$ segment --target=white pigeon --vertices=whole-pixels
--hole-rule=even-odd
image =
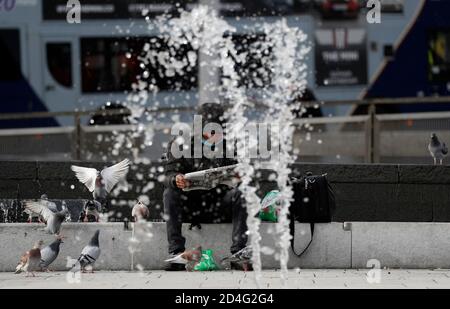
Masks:
[[[100,231],[97,230],[87,246],[84,247],[76,263],[72,267],[71,272],[75,272],[80,271],[85,272],[87,267],[91,267],[91,271],[93,274],[93,268],[97,259],[99,258],[101,251],[99,245],[99,235]]]
[[[193,270],[196,264],[200,262],[202,255],[202,248],[203,247],[199,246],[190,250],[187,250],[180,254],[176,255],[173,256],[168,259],[165,260],[165,262],[173,264],[179,264],[186,265],[186,270],[191,271]]]
[[[45,231],[51,234],[59,234],[61,228],[62,222],[65,221],[68,210],[64,209],[60,211],[54,212],[48,208],[46,201],[24,201],[25,207],[25,212],[39,215],[43,222],[46,223],[46,227]]]
[[[65,201],[62,201],[62,208],[63,210],[67,210],[65,221],[66,222],[70,222],[71,220],[71,215],[69,210]]]
[[[132,212],[132,217],[133,217],[135,222],[145,221],[149,217],[150,213],[149,209],[142,201],[138,200],[138,203],[133,207]]]
[[[126,159],[112,166],[108,167],[104,169],[100,172],[94,168],[83,167],[72,165],[71,168],[74,172],[79,181],[84,184],[93,195],[94,199],[101,198],[105,198],[104,190],[106,193],[110,193],[113,188],[119,181],[125,177],[128,172],[130,163],[129,159]]]
[[[35,213],[28,209],[24,209],[24,214],[25,212],[28,216],[28,223],[31,223],[35,221],[35,220],[39,222],[40,223],[42,223],[41,219],[39,215],[40,214]],[[28,201],[23,201],[23,203],[26,203]]]

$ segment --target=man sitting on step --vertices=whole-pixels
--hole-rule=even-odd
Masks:
[[[191,141],[185,141],[183,146],[177,137],[169,143],[165,158],[165,182],[166,188],[163,196],[165,220],[167,225],[168,249],[171,258],[184,252],[186,239],[182,236],[182,222],[192,222],[191,227],[202,222],[210,222],[219,223],[231,220],[233,224],[232,233],[232,244],[230,250],[232,255],[237,253],[246,247],[247,239],[247,227],[246,223],[247,213],[241,193],[237,188],[232,188],[225,185],[220,185],[210,190],[198,190],[184,191],[190,187],[189,181],[185,178],[185,174],[219,167],[232,165],[237,163],[234,158],[226,158],[226,148],[224,136],[221,132],[216,132],[212,129],[209,133],[204,130],[201,139],[201,155],[194,155],[194,136],[191,137]],[[224,109],[220,104],[212,103],[205,103],[199,107],[197,114],[202,116],[202,125],[203,129],[208,124],[219,124],[223,129],[224,121]],[[174,155],[173,149],[183,149],[183,147],[190,147],[191,156]],[[169,271],[185,270],[184,264],[169,263],[165,269]],[[249,268],[246,260],[244,264],[246,269]],[[220,146],[224,151],[216,151]],[[209,151],[205,156],[205,149]]]

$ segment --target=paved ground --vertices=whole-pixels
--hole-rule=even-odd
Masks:
[[[38,273],[36,278],[31,277],[27,278],[24,274],[17,275],[10,273],[0,273],[0,288],[90,288],[162,288],[177,289],[182,288],[187,289],[210,288],[255,288],[253,273],[234,272],[230,271],[226,272],[193,273],[181,272],[172,273],[160,271],[147,271],[145,272],[100,272],[92,274],[82,274],[80,278],[67,277],[67,273],[63,272],[47,273]],[[351,289],[358,288],[392,288],[396,289],[413,288],[450,288],[450,270],[382,270],[380,274],[380,283],[369,283],[366,276],[368,270],[303,270],[289,272],[288,287],[309,289],[318,288],[347,288]],[[263,271],[262,288],[280,288],[281,284],[278,271]],[[377,275],[370,277],[376,281]]]

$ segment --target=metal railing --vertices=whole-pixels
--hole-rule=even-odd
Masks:
[[[375,163],[382,162],[387,157],[397,158],[410,157],[419,157],[426,158],[427,154],[425,148],[430,131],[436,131],[446,138],[450,131],[450,112],[438,112],[403,114],[377,114],[377,106],[431,104],[450,104],[450,97],[421,97],[417,98],[391,98],[360,100],[352,100],[305,102],[305,106],[329,106],[350,105],[355,107],[366,106],[366,114],[357,116],[337,117],[307,118],[296,119],[294,123],[297,127],[294,145],[303,150],[298,157],[309,159],[315,157],[329,158],[334,155],[339,159],[343,155],[352,158],[349,162],[360,162]],[[74,125],[65,127],[9,129],[0,130],[0,158],[8,158],[8,149],[33,141],[32,137],[38,137],[35,144],[31,143],[29,147],[35,155],[39,156],[39,147],[46,144],[44,139],[49,138],[48,145],[56,146],[51,142],[58,136],[60,147],[65,148],[53,152],[53,154],[62,154],[59,159],[65,158],[79,160],[93,158],[87,156],[88,148],[100,143],[91,136],[106,135],[118,131],[132,131],[136,125],[91,126],[83,125],[82,118],[96,116],[112,116],[129,114],[130,110],[124,109],[116,110],[15,113],[11,114],[0,114],[0,120],[16,120],[64,117],[72,117]],[[147,108],[144,113],[149,114],[193,111],[194,107],[182,106],[183,107]],[[162,124],[157,128],[151,124],[145,124],[155,130],[158,142],[165,142],[169,137],[165,129],[169,128],[171,124]],[[157,158],[163,148],[155,143],[154,148],[143,155]],[[266,107],[263,103],[251,102],[256,109],[262,109]],[[305,125],[317,128],[309,131],[305,129]],[[322,141],[320,143],[308,142],[307,136],[312,140]],[[10,158],[17,158],[16,153],[11,153]],[[54,159],[50,149],[48,158]],[[422,143],[424,148],[416,151],[414,148],[422,147]],[[21,138],[28,142],[21,142]],[[136,139],[136,143],[143,142]],[[396,147],[396,140],[400,141]],[[24,146],[24,152],[28,149]]]

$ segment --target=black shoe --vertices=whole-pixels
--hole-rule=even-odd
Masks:
[[[230,262],[230,266],[231,270],[245,271],[253,271],[253,269],[252,264],[250,260],[243,260],[239,261],[234,261]]]
[[[164,269],[166,271],[186,271],[186,265],[182,264],[170,263],[168,263]]]

